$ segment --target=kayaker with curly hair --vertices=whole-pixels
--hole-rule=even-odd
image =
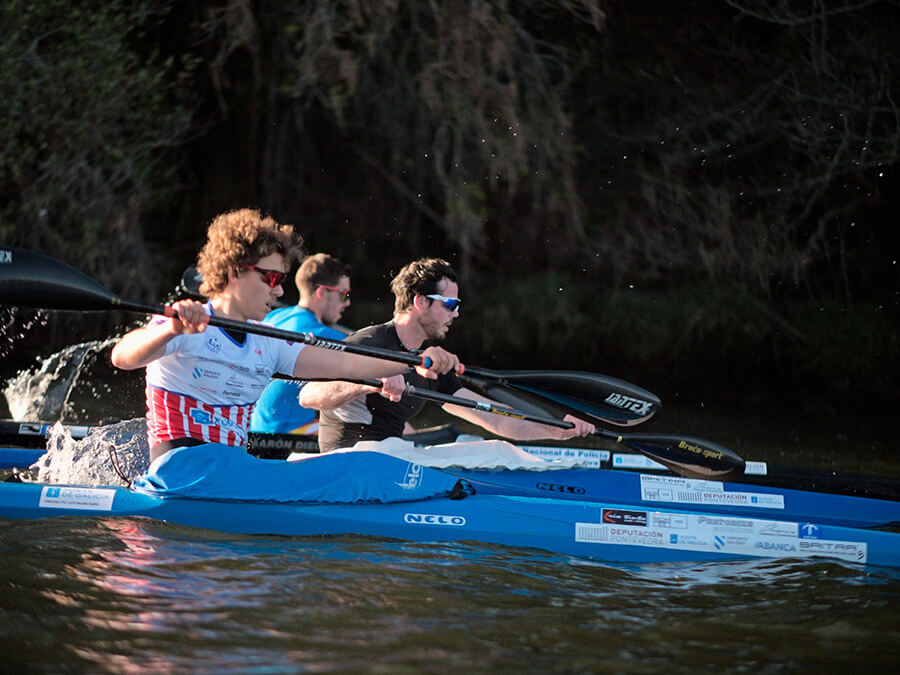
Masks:
[[[274,372],[304,379],[378,378],[405,372],[409,366],[371,357],[314,348],[270,337],[230,331],[208,324],[210,315],[243,322],[259,322],[272,310],[284,292],[281,285],[293,261],[300,255],[302,240],[291,225],[283,225],[251,208],[219,214],[208,227],[207,240],[199,254],[197,268],[203,279],[200,290],[209,301],[180,300],[172,305],[178,317],[156,316],[144,327],[129,332],[115,344],[110,358],[116,367],[127,370],[146,367],[147,422],[151,461],[174,448],[210,443],[245,446],[249,421],[254,404]],[[417,368],[428,380],[460,367],[456,356],[436,347],[422,353],[432,361],[429,369]],[[386,390],[385,396],[400,396]]]

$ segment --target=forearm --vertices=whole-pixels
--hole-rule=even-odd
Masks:
[[[521,441],[544,439],[566,440],[579,436],[584,436],[594,431],[593,425],[568,414],[563,421],[571,423],[571,428],[563,428],[503,415],[450,404],[443,405],[445,411],[480,426],[491,433],[511,439]],[[455,396],[472,400],[486,402],[500,408],[503,406],[466,388],[455,391]]]
[[[493,434],[514,440],[523,441],[543,439],[553,439],[560,435],[560,429],[531,421],[523,420],[498,414],[485,412],[445,403],[442,408],[447,412],[479,426],[489,432]]]
[[[328,410],[337,408],[355,398],[377,391],[374,387],[347,382],[309,382],[302,387],[299,396],[299,404],[306,408],[317,410]]]
[[[354,354],[306,346],[300,353],[295,364],[293,375],[299,379],[310,380],[369,379],[389,376],[406,372],[410,366],[405,364]]]
[[[166,345],[176,336],[168,329],[166,323],[156,326],[137,329],[126,334],[114,347],[111,353],[111,362],[115,367],[125,370],[131,370],[143,367],[165,354]]]

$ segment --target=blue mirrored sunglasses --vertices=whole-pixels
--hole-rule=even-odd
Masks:
[[[446,297],[438,294],[431,294],[426,296],[427,298],[441,302],[444,308],[451,312],[457,310],[461,304],[461,300],[457,298]]]

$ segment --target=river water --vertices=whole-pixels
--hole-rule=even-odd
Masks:
[[[603,564],[527,550],[471,544],[422,544],[358,537],[289,538],[235,536],[136,519],[71,519],[0,523],[0,672],[141,672],[244,673],[353,672],[608,672],[612,673],[727,672],[896,672],[900,663],[900,572],[837,562],[756,560],[724,563],[632,565]],[[859,418],[780,416],[717,408],[702,401],[675,401],[648,430],[698,435],[728,445],[747,458],[855,471],[900,473],[886,422]],[[122,403],[104,387],[93,387],[81,410]]]

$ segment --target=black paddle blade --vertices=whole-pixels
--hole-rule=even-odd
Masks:
[[[15,306],[50,309],[89,311],[100,311],[115,308],[119,301],[117,297],[93,279],[65,263],[51,257],[25,249],[2,246],[0,250],[0,304]]]
[[[620,441],[625,445],[636,450],[685,477],[705,479],[722,479],[732,476],[743,476],[745,461],[730,449],[710,441],[689,437],[648,434],[629,434]]]
[[[654,394],[635,385],[610,377],[588,372],[574,371],[493,371],[469,368],[463,378],[467,385],[493,399],[527,411],[531,408],[540,410],[569,413],[582,418],[590,418],[619,426],[632,426],[650,419],[661,407],[660,399]]]
[[[201,302],[207,299],[202,295],[199,290],[203,280],[202,276],[197,270],[195,266],[190,266],[184,272],[176,291],[181,294]]]

